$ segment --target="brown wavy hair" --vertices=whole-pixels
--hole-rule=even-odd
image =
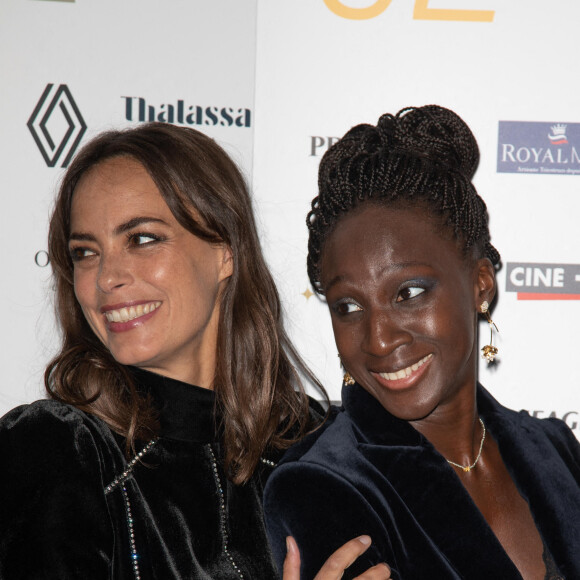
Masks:
[[[134,451],[136,441],[148,440],[158,432],[156,414],[150,400],[140,396],[128,369],[117,362],[89,327],[74,293],[73,264],[68,250],[72,199],[76,185],[86,172],[103,161],[117,157],[130,157],[145,167],[177,221],[190,232],[207,242],[227,244],[233,252],[234,267],[221,298],[214,390],[222,428],[226,471],[235,483],[244,483],[250,478],[264,452],[287,447],[311,429],[307,399],[298,371],[318,388],[327,400],[326,393],[304,364],[291,344],[283,327],[279,295],[262,253],[256,229],[251,200],[242,175],[232,160],[215,141],[194,129],[159,123],[149,123],[125,130],[103,132],[82,148],[65,173],[57,197],[49,228],[49,254],[55,282],[56,308],[63,335],[61,350],[45,371],[45,386],[50,397],[98,416],[127,440],[127,453]]]

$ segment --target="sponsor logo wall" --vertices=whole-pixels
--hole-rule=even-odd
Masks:
[[[304,357],[329,390],[332,400],[340,397],[341,375],[325,303],[309,288],[305,265],[307,232],[304,219],[316,191],[317,169],[321,156],[350,126],[408,106],[436,103],[456,110],[471,126],[480,144],[481,160],[475,182],[490,211],[492,238],[503,258],[493,319],[498,325],[499,364],[480,366],[480,380],[503,404],[543,417],[562,417],[580,437],[579,370],[575,362],[580,336],[580,245],[577,234],[580,211],[580,109],[576,98],[579,82],[575,70],[575,24],[580,18],[580,4],[562,3],[549,7],[539,0],[530,0],[525,7],[488,0],[301,0],[279,2],[226,0],[217,6],[198,0],[163,4],[143,0],[138,6],[106,0],[96,3],[6,0],[0,25],[0,66],[7,81],[0,97],[5,127],[0,141],[1,181],[7,206],[2,218],[2,300],[6,310],[1,352],[4,373],[0,391],[0,413],[41,395],[42,371],[58,340],[53,322],[46,238],[47,219],[60,176],[81,144],[100,130],[153,120],[194,127],[218,139],[241,165],[253,188],[263,243],[281,292],[290,333]],[[538,33],[557,29],[558,43],[538,43]],[[101,40],[103,29],[119,40],[114,46]],[[487,327],[482,326],[481,344],[488,340]]]

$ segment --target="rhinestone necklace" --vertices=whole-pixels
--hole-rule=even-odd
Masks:
[[[465,472],[469,472],[475,467],[479,460],[481,456],[482,450],[486,435],[486,428],[481,418],[478,419],[482,427],[483,432],[482,437],[479,448],[479,451],[476,458],[474,462],[470,465],[465,466],[454,462],[447,459],[446,461],[450,464],[458,468],[459,468]]]

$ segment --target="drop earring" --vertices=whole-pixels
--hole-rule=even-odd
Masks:
[[[499,332],[498,328],[491,318],[489,311],[489,303],[485,300],[481,305],[480,309],[482,314],[484,314],[490,327],[490,344],[486,345],[482,348],[482,357],[489,363],[494,361],[496,356],[498,352],[498,348],[493,345],[493,329],[495,328],[496,332],[500,333]]]
[[[345,371],[343,378],[343,380],[344,384],[350,386],[355,384],[355,381],[348,371]]]
[[[344,369],[344,365],[341,357],[339,353],[338,356],[340,360],[341,367],[345,370],[343,378],[343,383],[348,386],[351,386],[355,384],[355,380],[354,379],[346,369]]]

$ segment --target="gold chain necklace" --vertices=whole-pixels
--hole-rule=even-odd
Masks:
[[[471,465],[464,466],[454,462],[447,459],[446,461],[450,464],[458,468],[459,468],[465,472],[469,472],[475,467],[479,460],[481,456],[482,450],[486,435],[486,428],[481,418],[478,419],[482,427],[483,431],[482,437],[479,449],[479,451],[475,460]]]

